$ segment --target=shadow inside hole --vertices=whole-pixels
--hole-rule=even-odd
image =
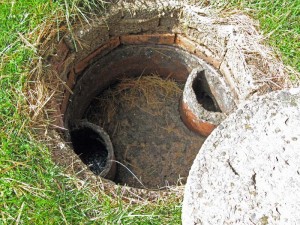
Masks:
[[[71,139],[73,146],[75,152],[80,158],[89,168],[94,174],[99,175],[103,172],[107,163],[108,153],[104,140],[99,135],[96,131],[89,127],[80,127],[78,128],[72,129],[70,133]]]
[[[198,68],[202,65],[197,58],[182,50],[168,46],[150,46],[122,46],[96,61],[82,74],[75,87],[65,115],[66,124],[71,128],[74,121],[86,120],[98,127],[103,128],[113,144],[114,160],[110,160],[110,147],[106,144],[106,138],[102,135],[100,139],[94,135],[93,129],[86,128],[81,130],[71,129],[70,134],[74,149],[84,163],[97,175],[106,172],[104,166],[112,161],[120,163],[116,167],[114,176],[104,177],[122,185],[127,185],[133,187],[161,188],[167,185],[176,185],[180,183],[185,183],[191,165],[205,139],[187,128],[181,119],[178,110],[178,103],[182,93],[184,84],[193,68]],[[141,82],[141,78],[151,74],[159,74],[159,77],[166,80],[171,79],[179,83],[180,93],[167,97],[162,91],[166,89],[165,81],[159,81],[155,80],[155,84],[165,84],[156,88],[149,88],[151,93],[147,91],[147,98],[139,95],[144,91],[137,91],[138,96],[132,96],[128,102],[127,94],[131,93],[131,88],[127,89],[126,95],[122,93],[115,96],[104,96],[106,91],[117,88],[120,84],[121,80],[136,79]],[[199,75],[192,85],[192,89],[197,95],[198,102],[209,110],[216,111],[220,108],[215,104],[206,79],[203,81]],[[171,94],[177,88],[171,88],[165,92]],[[156,96],[155,100],[150,105],[149,100]],[[142,182],[143,186],[137,181],[136,177]],[[124,86],[119,86],[120,90],[124,90]],[[205,96],[201,98],[201,92],[204,92]],[[107,103],[114,103],[110,107]],[[126,96],[127,100],[121,99]],[[141,86],[143,90],[147,87]],[[136,87],[131,85],[127,87]]]
[[[181,121],[178,109],[178,105],[184,85],[171,79],[165,79],[157,75],[146,75],[138,77],[125,78],[112,83],[110,87],[93,99],[85,115],[86,120],[103,128],[109,136],[114,146],[114,152],[116,160],[118,164],[115,177],[114,182],[121,185],[126,185],[131,187],[156,189],[171,185],[184,184],[190,167],[205,139],[189,130]]]
[[[202,105],[203,108],[209,111],[214,112],[221,112],[221,111],[217,103],[214,98],[208,83],[207,79],[205,75],[205,71],[203,70],[199,72],[193,81],[192,86],[194,92],[196,96],[197,102]]]

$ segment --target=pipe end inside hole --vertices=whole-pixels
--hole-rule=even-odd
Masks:
[[[113,153],[110,153],[112,150],[107,142],[106,137],[102,130],[96,126],[87,122],[84,122],[79,125],[71,129],[70,134],[73,147],[74,151],[89,168],[93,173],[109,179],[113,179],[113,176],[107,177],[112,163],[110,158],[113,158]]]
[[[221,112],[221,111],[212,93],[208,82],[206,78],[205,71],[203,70],[201,70],[197,75],[193,81],[192,86],[194,92],[196,96],[197,102],[202,105],[202,107],[208,111],[215,112]]]

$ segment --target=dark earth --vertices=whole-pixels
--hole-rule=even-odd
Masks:
[[[117,166],[116,183],[133,187],[155,189],[167,186],[184,184],[193,161],[203,143],[205,138],[194,133],[185,127],[180,118],[179,111],[179,102],[182,92],[183,85],[170,80],[163,80],[157,76],[143,76],[143,77],[122,81],[112,87],[93,100],[86,114],[87,119],[91,122],[103,127],[110,136],[114,149],[115,157],[118,162]]]

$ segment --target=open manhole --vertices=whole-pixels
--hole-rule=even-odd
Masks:
[[[135,187],[140,187],[155,188],[184,183],[186,182],[188,171],[205,138],[198,135],[188,130],[182,122],[180,118],[178,106],[180,98],[182,94],[182,88],[175,81],[169,80],[165,80],[157,76],[152,75],[128,79],[124,79],[110,89],[105,91],[93,101],[88,111],[87,116],[89,120],[105,129],[110,136],[113,144],[117,162],[117,171],[114,181],[119,184],[124,184]]]
[[[58,93],[53,104],[56,109],[54,113],[55,127],[63,128],[66,142],[71,142],[74,151],[88,168],[95,174],[111,180],[119,184],[133,187],[155,189],[185,183],[190,168],[194,159],[206,137],[231,113],[236,109],[236,105],[256,94],[261,94],[277,89],[284,75],[282,67],[273,65],[276,61],[267,54],[259,54],[268,51],[254,38],[256,30],[252,27],[246,29],[245,24],[252,24],[248,17],[237,15],[231,15],[227,18],[212,16],[196,7],[185,6],[176,1],[159,3],[149,1],[146,5],[141,1],[114,4],[104,17],[99,16],[93,23],[75,25],[73,34],[67,35],[56,45],[56,50],[50,60],[51,68],[64,83],[57,88]],[[264,81],[259,77],[264,73]],[[245,42],[250,44],[246,49]]]
[[[157,189],[172,185],[176,185],[185,183],[191,165],[206,137],[194,131],[189,130],[182,121],[180,110],[184,88],[190,88],[196,100],[195,103],[208,114],[223,115],[206,79],[206,74],[217,73],[213,68],[203,67],[206,63],[185,51],[170,46],[158,45],[131,45],[129,46],[121,46],[95,62],[87,68],[78,81],[74,88],[74,92],[69,103],[65,119],[70,131],[71,139],[75,153],[79,155],[83,162],[96,174],[112,180],[116,183],[133,187]],[[186,82],[189,75],[197,67],[197,75],[190,83]],[[106,136],[104,129],[109,136],[113,147],[113,154],[109,142],[105,140]],[[110,166],[112,171],[104,171]],[[99,127],[97,134],[95,127]]]

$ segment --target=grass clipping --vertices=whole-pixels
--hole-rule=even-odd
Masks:
[[[118,107],[125,107],[130,109],[136,107],[152,115],[154,113],[159,116],[160,110],[163,106],[167,98],[168,99],[177,99],[182,95],[182,90],[179,84],[173,80],[169,79],[164,79],[159,76],[155,74],[145,76],[141,76],[137,78],[125,78],[121,80],[118,84],[113,87],[108,89],[102,93],[99,97],[95,98],[95,101],[93,105],[93,112],[89,111],[88,115],[95,115],[90,119],[94,121],[98,119],[94,117],[99,113],[96,113],[100,111],[103,113],[102,116],[109,124],[117,113]],[[146,103],[146,107],[141,108],[140,104],[141,100]]]

